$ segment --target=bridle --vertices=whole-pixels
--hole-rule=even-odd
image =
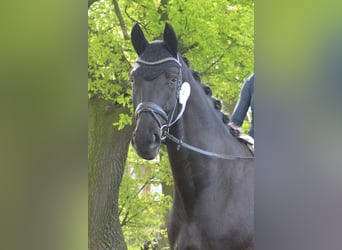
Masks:
[[[160,106],[152,102],[143,102],[138,105],[135,111],[135,116],[138,120],[142,112],[150,112],[154,118],[157,122],[161,131],[161,139],[165,141],[166,136],[169,132],[169,129],[172,125],[172,121],[171,123],[169,117],[167,114]],[[158,116],[159,115],[164,121],[168,122],[163,124],[160,120]],[[176,108],[172,109],[175,110],[175,109]],[[174,113],[174,112],[175,111],[171,112]]]
[[[247,156],[234,156],[216,153],[205,150],[191,145],[172,135],[169,131],[170,127],[176,123],[180,119],[183,114],[185,110],[187,100],[190,93],[186,93],[187,97],[183,97],[181,91],[183,84],[190,85],[186,82],[182,82],[182,66],[179,59],[179,57],[177,54],[177,59],[173,57],[168,57],[152,62],[143,60],[140,58],[137,59],[135,63],[149,65],[157,65],[166,62],[172,61],[176,62],[179,67],[179,71],[178,75],[176,97],[176,102],[170,114],[168,114],[158,105],[152,102],[145,102],[139,103],[135,111],[135,118],[138,119],[143,112],[150,112],[158,124],[161,132],[161,140],[164,141],[168,139],[177,145],[177,151],[182,147],[190,150],[207,156],[230,160],[247,159],[254,159],[254,156],[251,157]],[[178,103],[182,104],[181,110],[176,118],[174,120],[173,117]],[[160,117],[166,122],[167,123],[161,123]]]
[[[139,103],[135,111],[136,120],[138,119],[142,112],[150,112],[154,118],[157,122],[161,131],[161,139],[164,141],[169,133],[169,128],[177,122],[181,117],[185,110],[185,104],[183,105],[181,110],[177,117],[173,119],[176,108],[179,102],[180,95],[180,91],[183,85],[182,78],[182,70],[178,55],[177,54],[177,59],[173,57],[168,57],[152,62],[146,61],[139,58],[135,62],[139,64],[139,63],[147,65],[156,65],[171,61],[176,62],[179,67],[177,82],[176,97],[176,102],[172,109],[172,111],[168,114],[158,105],[152,102],[145,102]],[[162,123],[159,117],[160,117],[167,123]]]

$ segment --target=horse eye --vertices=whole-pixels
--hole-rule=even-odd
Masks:
[[[174,85],[177,84],[178,79],[179,78],[176,77],[172,78],[169,82],[170,85]]]

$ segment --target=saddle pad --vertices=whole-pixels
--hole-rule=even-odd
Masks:
[[[246,134],[241,134],[237,137],[241,142],[245,143],[253,154],[254,156],[254,139],[250,136]]]

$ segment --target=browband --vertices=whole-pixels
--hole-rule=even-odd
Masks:
[[[178,59],[177,59],[173,57],[166,57],[168,58],[159,59],[161,60],[151,62],[143,60],[144,59],[139,58],[135,61],[138,63],[140,63],[148,65],[155,65],[163,63],[168,61],[172,61],[176,62],[181,68],[181,64]]]

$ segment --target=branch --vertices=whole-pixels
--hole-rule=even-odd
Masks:
[[[204,75],[206,73],[215,65],[224,57],[224,54],[222,54],[219,58],[214,61],[209,67],[202,72]]]
[[[147,184],[151,183],[148,181],[152,179],[155,177],[152,177],[150,178],[144,182],[144,183],[140,189],[132,196],[131,197],[127,195],[125,198],[125,200],[121,206],[121,208],[119,212],[120,215],[122,211],[126,204],[126,201],[128,201],[128,199],[135,199],[143,190],[147,185]],[[134,172],[133,170],[132,172]],[[126,216],[125,217],[126,219]]]
[[[128,213],[126,214],[127,216],[127,218],[125,218],[125,226],[127,224],[134,218],[140,214],[141,214],[141,212],[145,211],[148,207],[147,206],[142,209],[137,213],[129,217],[128,218]]]
[[[179,50],[181,54],[184,54],[198,46],[199,44],[198,42],[194,42],[194,43],[187,47],[182,47],[180,46]],[[181,35],[180,34],[179,39],[181,39]]]
[[[125,9],[125,13],[128,18],[134,23],[138,23],[138,20],[137,20],[130,16],[128,12],[127,13],[128,6],[126,6]]]
[[[144,182],[144,183],[135,195],[134,198],[136,198],[144,189],[147,185],[148,183],[149,185],[149,181],[148,180]]]
[[[98,1],[99,0],[88,0],[88,10],[92,4]]]
[[[125,226],[128,222],[127,218],[128,220],[129,211],[127,211],[124,218],[120,224],[121,224],[121,227]]]
[[[121,11],[118,3],[117,0],[112,0],[113,4],[114,4],[114,8],[116,15],[117,16],[123,33],[124,37],[125,40],[129,40],[130,38],[127,32],[127,29],[125,23],[121,14]]]

